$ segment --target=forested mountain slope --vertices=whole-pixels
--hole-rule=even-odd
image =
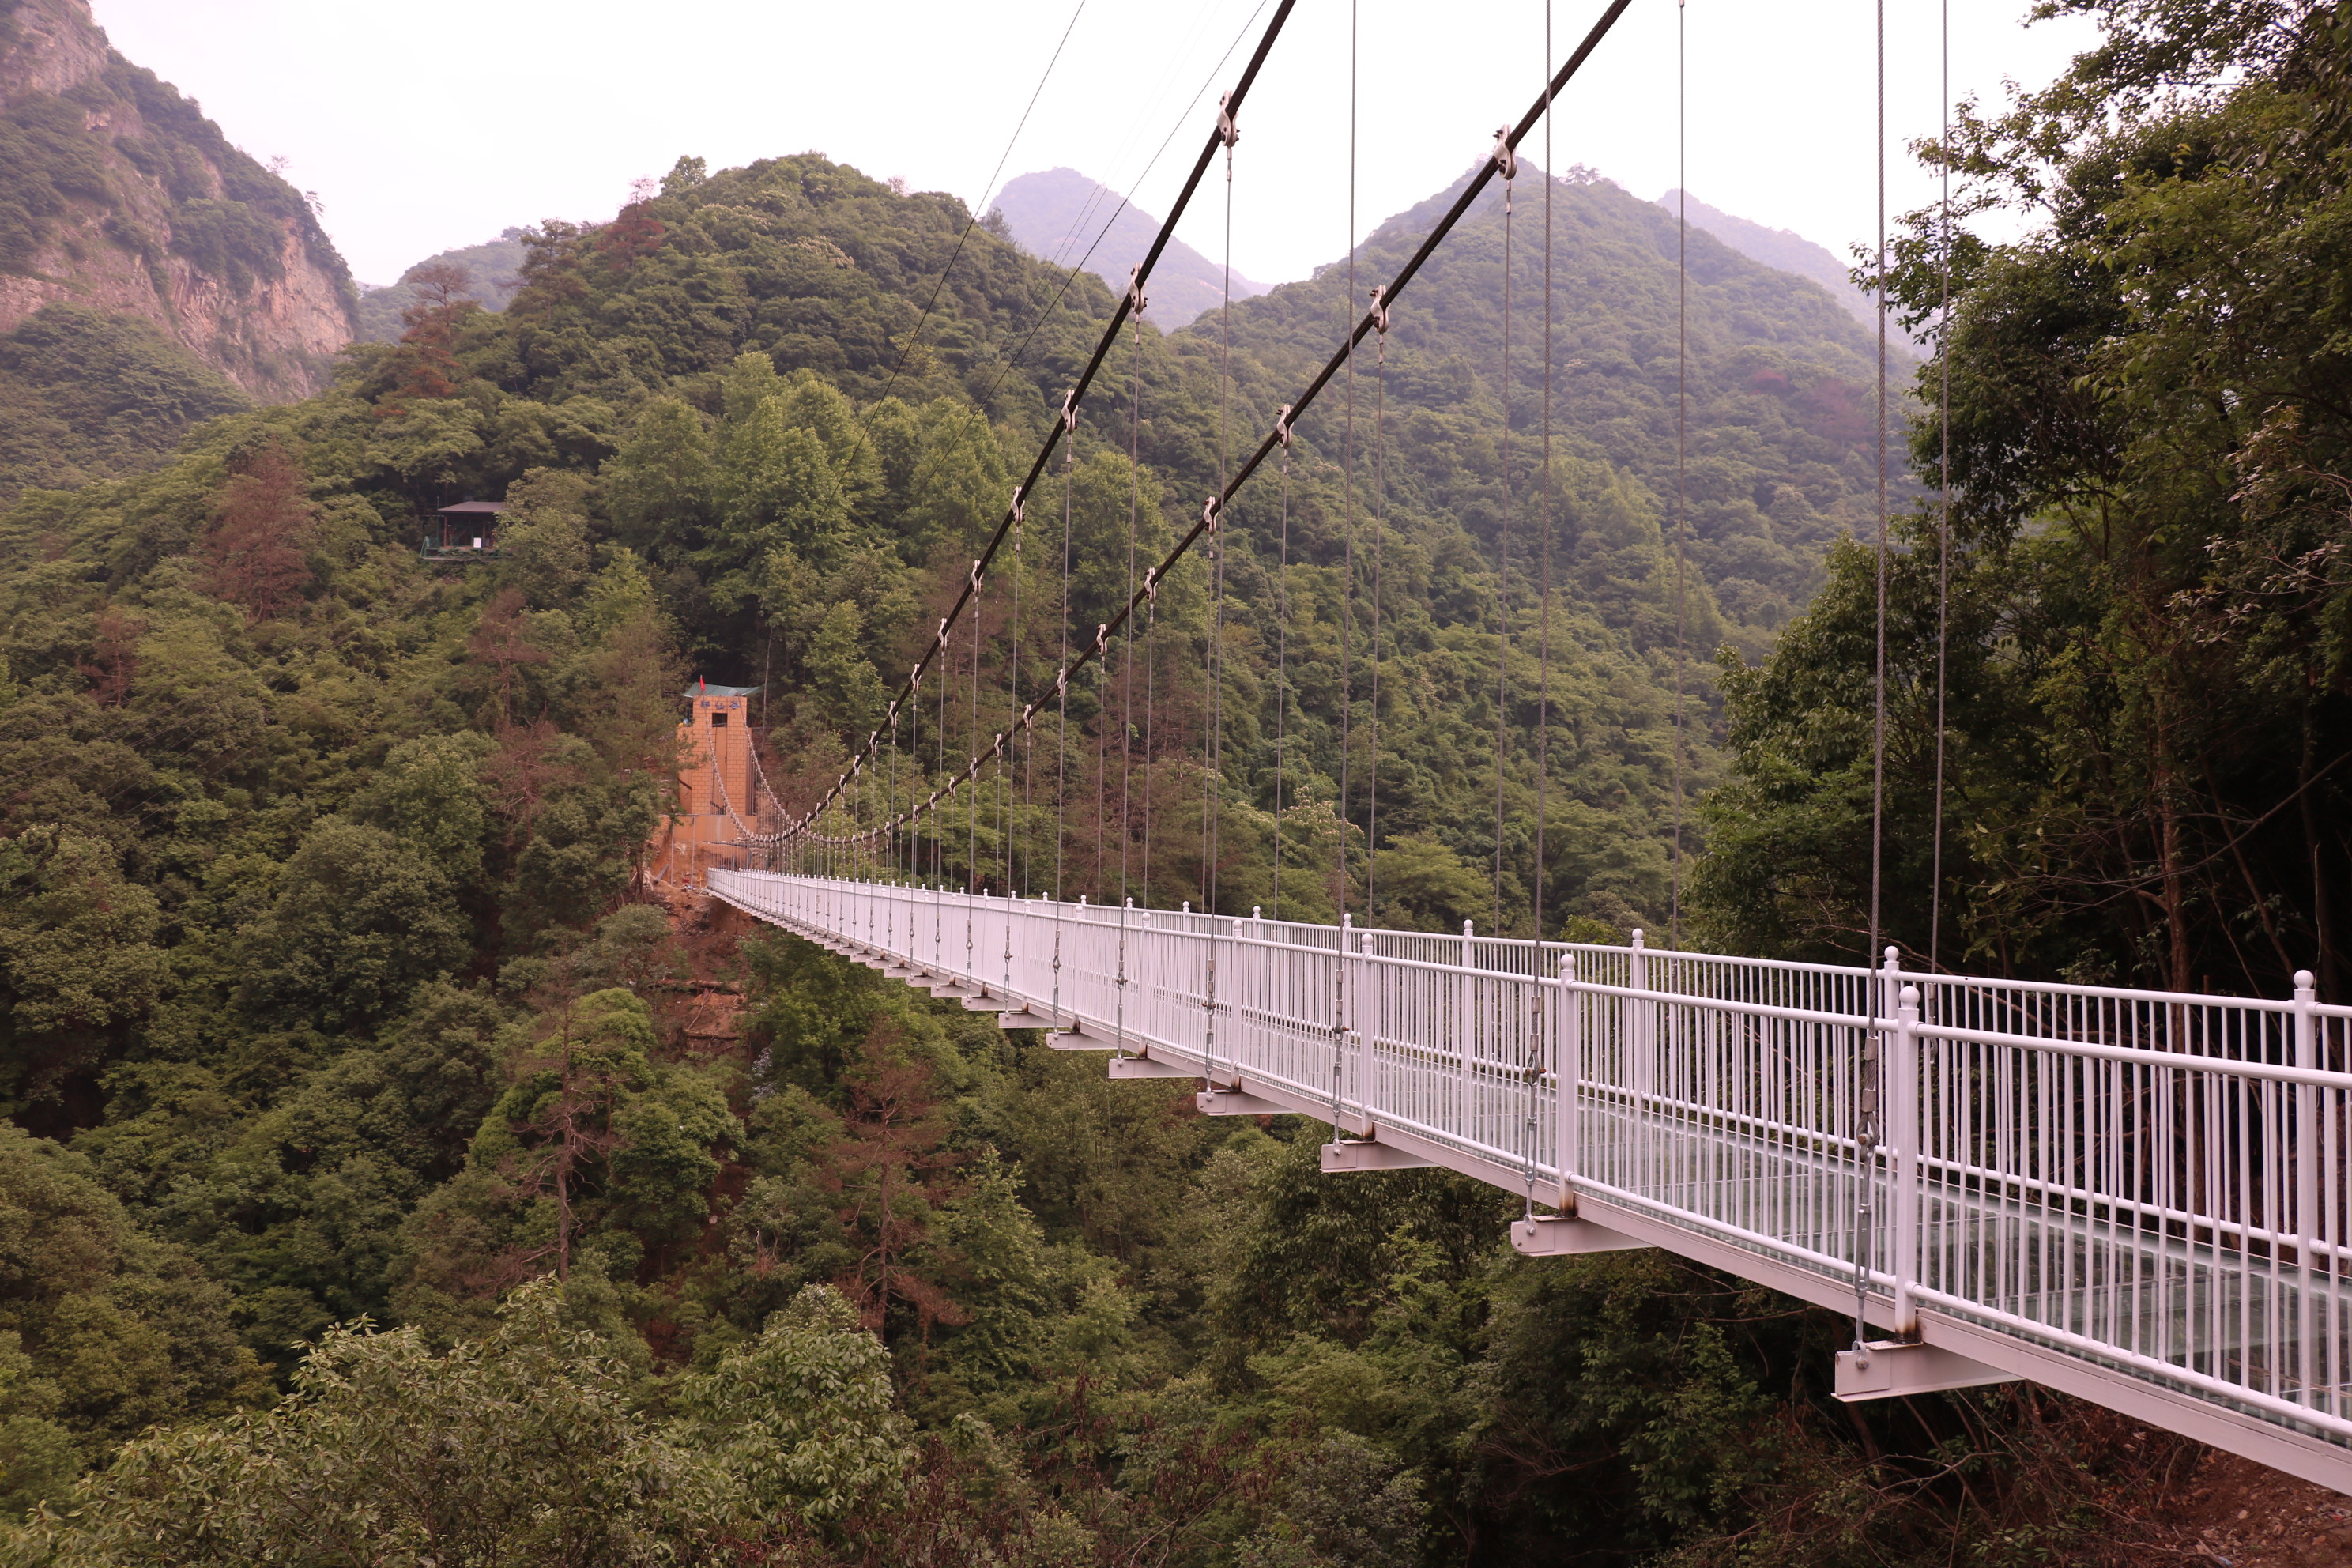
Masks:
[[[1905,518],[1889,573],[1886,874],[1875,921],[1867,870],[1879,567],[1865,552],[1834,552],[1829,588],[1757,669],[1731,671],[1728,733],[1738,774],[1710,805],[1715,850],[1699,888],[1710,941],[1784,956],[1856,954],[1873,924],[1922,959],[2028,975],[2285,998],[2306,971],[2328,1002],[2352,996],[2352,842],[2346,835],[2352,708],[2345,572],[2352,432],[2347,411],[2347,130],[2352,39],[2342,6],[2244,5],[2144,12],[2051,90],[2000,115],[1956,121],[1960,210],[1999,210],[2030,232],[2012,245],[1962,244],[1942,268],[1934,211],[1911,216],[1893,291],[1906,316],[1927,321],[1949,294],[1948,360],[1920,378],[1931,397],[1949,377],[1952,509]],[[1943,462],[1943,429],[1930,419],[1916,427],[1911,458],[1924,473]]]
[[[489,311],[503,310],[520,287],[526,253],[522,228],[509,227],[495,240],[440,252],[409,268],[394,285],[363,290],[359,301],[357,338],[366,342],[394,342],[406,331],[403,314],[424,300],[415,279],[425,267],[452,267],[464,275],[463,291]]]
[[[1686,215],[1688,223],[1752,259],[1811,280],[1825,289],[1867,331],[1874,334],[1877,324],[1876,302],[1853,283],[1850,267],[1827,248],[1790,230],[1777,228],[1730,214],[1677,190],[1668,190],[1655,204],[1669,214]]]
[[[635,866],[671,784],[677,693],[688,676],[766,687],[765,765],[787,795],[829,781],[952,595],[1112,305],[982,227],[926,320],[923,304],[971,215],[809,154],[710,174],[692,158],[606,226],[542,225],[504,312],[425,290],[399,342],[356,345],[317,396],[213,420],[161,471],[26,498],[0,519],[0,1086],[18,1135],[0,1148],[10,1244],[0,1286],[0,1504],[96,1500],[25,1531],[58,1563],[219,1563],[455,1552],[535,1565],[681,1562],[1361,1564],[1686,1560],[1810,1563],[2097,1553],[2141,1536],[2098,1510],[2181,1450],[2002,1390],[1854,1414],[1822,1394],[1840,1323],[1653,1256],[1520,1261],[1501,1245],[1515,1202],[1436,1171],[1323,1179],[1312,1124],[1202,1120],[1180,1085],[1132,1084],[793,941],[643,901]],[[1813,581],[1801,551],[1858,517],[1869,447],[1850,322],[1727,251],[1698,250],[1688,580],[1672,550],[1672,244],[1654,210],[1600,186],[1560,191],[1563,339],[1555,470],[1538,472],[1530,272],[1515,290],[1508,458],[1502,440],[1498,212],[1486,211],[1400,307],[1389,363],[1319,409],[1225,530],[1222,617],[1203,557],[1172,576],[1109,679],[1074,689],[1055,792],[991,778],[984,816],[934,823],[932,874],[1196,900],[1202,794],[1223,802],[1223,906],[1531,930],[1535,756],[1549,756],[1547,932],[1655,924],[1669,886],[1675,652],[1763,637]],[[1095,626],[1341,331],[1339,268],[1236,310],[1229,433],[1215,332],[1124,339],[985,593],[981,672],[898,758],[929,782],[1045,685],[1060,649],[1066,517],[1070,624]],[[499,557],[460,568],[418,559],[417,514],[465,494],[505,496]],[[1537,595],[1546,493],[1555,578],[1548,732],[1539,732]],[[1202,656],[1222,633],[1227,673],[1223,773],[1204,766]],[[1505,853],[1491,852],[1500,730]],[[1717,768],[1695,733],[1685,784]],[[1424,212],[1371,242],[1393,256]]]

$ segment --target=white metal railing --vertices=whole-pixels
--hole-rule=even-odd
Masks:
[[[2352,1445],[2352,1008],[2318,1004],[2305,974],[2289,1000],[2222,998],[1904,973],[1743,959],[1623,948],[1368,930],[1002,897],[764,872],[713,871],[712,890],[754,915],[901,961],[909,976],[1013,1005],[1352,1128],[1397,1130],[1459,1157],[1448,1162],[1549,1205],[1588,1196],[1828,1281],[1862,1279],[1874,1318],[1908,1333],[1924,1308],[2332,1444]],[[1854,1137],[1867,1117],[1879,1134],[1867,1150]]]

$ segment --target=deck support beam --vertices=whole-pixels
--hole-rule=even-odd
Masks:
[[[1928,1343],[1885,1341],[1865,1342],[1859,1348],[1837,1352],[1832,1397],[1849,1403],[2018,1381],[2019,1375]]]
[[[1653,1245],[1571,1215],[1533,1216],[1512,1223],[1509,1235],[1514,1249],[1524,1256],[1536,1257],[1580,1255],[1644,1249]]]
[[[1320,1146],[1320,1168],[1323,1173],[1347,1173],[1365,1172],[1436,1167],[1438,1163],[1391,1144],[1368,1139],[1339,1139]]]

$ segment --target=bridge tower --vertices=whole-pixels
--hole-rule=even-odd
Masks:
[[[690,707],[678,725],[680,767],[674,809],[657,824],[646,855],[648,875],[665,882],[699,884],[712,865],[724,863],[741,835],[735,819],[753,820],[755,781],[749,701],[761,689],[709,685],[699,680],[683,693]]]

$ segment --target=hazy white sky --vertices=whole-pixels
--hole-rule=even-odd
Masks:
[[[1078,0],[905,0],[822,5],[799,0],[408,0],[396,9],[319,0],[93,0],[118,49],[195,97],[232,139],[323,198],[326,224],[362,281],[386,283],[424,256],[545,217],[608,217],[636,177],[661,174],[681,153],[704,155],[714,168],[808,149],[976,202]],[[1689,188],[1726,210],[1801,233],[1840,253],[1874,229],[1873,0],[1690,0],[1687,8]],[[1163,212],[1275,0],[1087,0],[1004,173],[1068,164]],[[1358,50],[1357,232],[1444,185],[1541,91],[1546,0],[1452,5],[1353,0]],[[1342,253],[1348,237],[1349,0],[1300,0],[1242,118],[1234,195],[1233,263],[1262,281],[1288,280]],[[1675,184],[1675,0],[1638,0],[1558,106],[1554,164],[1586,163],[1646,198]],[[2095,36],[2085,23],[2020,25],[2028,0],[1950,0],[1952,90],[1998,100],[2005,78],[2038,86]],[[1886,0],[1891,211],[1932,198],[1901,146],[1939,123],[1938,0]],[[1550,0],[1555,56],[1563,56],[1602,9],[1601,0]],[[1188,216],[1183,236],[1213,257],[1223,241],[1223,203],[1212,198]]]

